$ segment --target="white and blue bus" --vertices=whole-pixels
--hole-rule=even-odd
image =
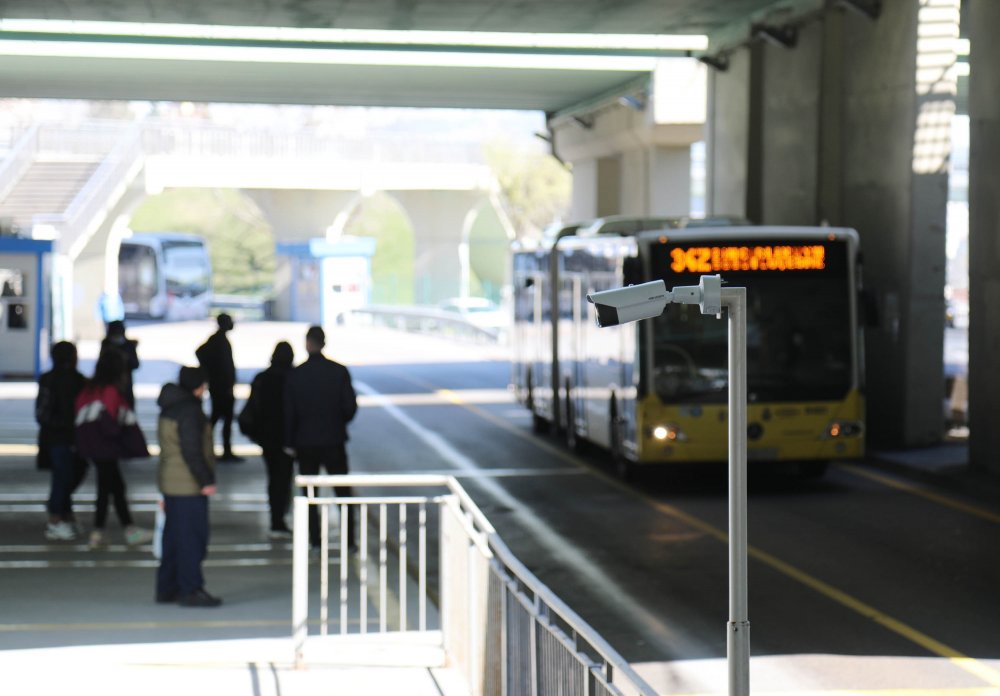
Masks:
[[[199,319],[208,317],[212,301],[212,270],[208,250],[203,238],[194,234],[177,232],[137,233],[123,240],[120,247],[118,268],[119,290],[127,317],[135,317],[174,320]]]

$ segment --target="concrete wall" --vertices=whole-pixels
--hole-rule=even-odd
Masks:
[[[943,294],[948,135],[947,120],[954,103],[954,76],[947,72],[947,56],[938,45],[923,44],[918,64],[918,37],[957,37],[958,0],[886,0],[877,21],[835,8],[800,28],[797,46],[786,48],[758,42],[733,54],[728,71],[714,73],[710,87],[709,211],[716,214],[738,213],[764,224],[835,224],[857,228],[861,237],[865,282],[878,308],[878,323],[866,330],[869,441],[878,446],[921,445],[939,441],[943,428]]]
[[[1000,344],[1000,244],[1000,155],[1000,43],[996,39],[1000,24],[1000,4],[993,0],[969,0],[970,39],[972,43],[970,85],[970,245],[969,249],[970,283],[969,373],[974,377],[969,384],[970,460],[975,468],[1000,474],[1000,430],[997,426],[997,416],[1000,412],[1000,362],[997,358],[997,349]]]

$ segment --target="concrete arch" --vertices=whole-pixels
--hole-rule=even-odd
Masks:
[[[416,227],[413,219],[402,201],[391,191],[376,191],[370,194],[359,196],[357,204],[343,216],[344,221],[340,231],[349,235],[374,238],[376,242],[374,253],[371,259],[371,302],[378,304],[412,304],[417,290],[415,283]]]
[[[515,238],[515,231],[495,194],[483,198],[469,210],[464,221],[459,249],[461,276],[460,288],[461,296],[465,297],[476,294],[498,301],[502,299],[503,289],[509,282],[509,245]]]

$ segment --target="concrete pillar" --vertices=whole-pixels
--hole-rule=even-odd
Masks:
[[[659,62],[645,93],[594,105],[591,110],[573,117],[563,116],[550,122],[555,150],[560,157],[573,164],[573,192],[570,214],[573,221],[611,215],[651,216],[683,216],[690,212],[691,186],[690,145],[704,138],[706,74],[705,67],[690,59],[670,59]]]
[[[969,0],[968,11],[971,63],[969,104],[970,120],[970,202],[969,273],[970,277],[969,386],[970,462],[975,469],[1000,473],[1000,428],[996,422],[1000,411],[1000,362],[996,359],[1000,346],[1000,238],[1000,169],[996,164],[1000,155],[1000,43],[995,39],[1000,26],[1000,4],[993,0]]]
[[[747,218],[747,182],[749,170],[750,140],[750,50],[739,50],[731,56],[729,68],[724,71],[712,71],[709,81],[709,118],[706,129],[706,163],[707,171],[706,212],[710,215],[732,215]]]
[[[869,403],[869,440],[877,446],[918,446],[940,441],[943,429],[943,365],[945,234],[947,195],[947,165],[956,87],[954,41],[958,36],[959,0],[891,0],[884,2],[877,22],[854,14],[845,14],[842,51],[844,92],[843,222],[860,230],[866,286],[874,296],[879,312],[878,323],[865,332]]]
[[[869,441],[877,446],[912,446],[938,442],[942,436],[945,225],[950,119],[955,107],[954,40],[958,34],[958,0],[886,0],[877,21],[839,9],[828,10],[819,21],[801,26],[793,49],[758,42],[733,54],[729,70],[712,76],[709,137],[709,212],[716,214],[738,213],[763,224],[830,224],[854,227],[861,234],[865,282],[878,307],[878,324],[866,330]]]
[[[402,206],[413,226],[415,239],[415,256],[414,277],[417,285],[414,295],[416,302],[422,304],[434,304],[450,297],[460,296],[462,271],[461,244],[467,237],[467,226],[473,221],[470,215],[484,199],[489,199],[489,191],[396,191],[390,193]]]

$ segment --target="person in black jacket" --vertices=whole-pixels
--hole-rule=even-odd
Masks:
[[[208,380],[208,389],[211,400],[211,422],[213,429],[217,422],[222,421],[223,454],[218,458],[220,462],[238,463],[244,460],[232,452],[231,435],[235,404],[234,389],[236,381],[236,373],[231,344],[226,335],[234,326],[231,316],[223,312],[217,316],[218,330],[213,334],[197,349],[196,354],[202,369],[206,372]]]
[[[347,425],[355,416],[357,409],[356,397],[348,368],[323,356],[322,351],[325,344],[325,333],[320,326],[310,326],[306,335],[307,360],[292,371],[287,380],[285,391],[285,446],[294,451],[299,463],[299,472],[303,475],[317,475],[322,467],[331,475],[348,474],[346,443],[348,439]],[[320,542],[319,512],[316,506],[309,506],[309,533],[311,546],[317,547]],[[354,514],[350,514],[346,540],[351,547],[356,546]],[[337,496],[351,496],[350,487],[335,487]]]
[[[77,350],[73,343],[62,341],[52,346],[51,353],[54,369],[41,375],[35,406],[36,419],[40,426],[39,437],[39,451],[46,454],[51,472],[51,488],[47,506],[49,519],[45,533],[48,540],[74,540],[78,534],[72,507],[72,495],[83,479],[86,469],[86,461],[76,455],[74,444],[75,436],[75,401],[85,383],[85,378],[77,369]]]
[[[268,498],[270,514],[270,537],[274,539],[291,537],[291,533],[284,520],[289,507],[293,467],[293,459],[284,450],[285,401],[284,392],[287,379],[292,369],[295,354],[289,342],[281,341],[275,346],[271,359],[270,367],[256,375],[253,380],[247,406],[252,412],[250,416],[250,432],[244,433],[262,447],[268,479]],[[241,429],[244,421],[241,414]]]
[[[107,323],[106,337],[102,341],[100,351],[115,350],[121,354],[124,367],[123,374],[122,389],[130,407],[134,410],[135,406],[135,399],[132,373],[139,367],[140,363],[137,353],[137,340],[127,338],[125,334],[125,323],[119,319]]]

